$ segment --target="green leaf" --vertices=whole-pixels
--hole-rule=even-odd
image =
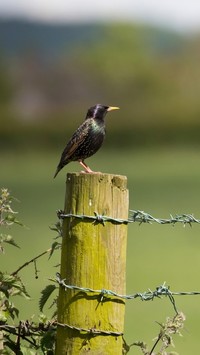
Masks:
[[[14,223],[24,227],[25,225],[21,222],[18,220],[17,219],[15,216],[10,214],[11,215],[7,215],[5,219],[7,221],[11,223]]]
[[[42,313],[42,311],[44,306],[54,290],[57,288],[55,285],[48,285],[44,288],[46,289],[43,289],[41,293],[42,295],[39,301],[39,308]]]
[[[7,243],[14,246],[18,248],[20,248],[16,243],[11,235],[5,235],[3,236],[2,237],[1,242]]]
[[[0,287],[1,291],[8,297],[7,293],[9,289],[9,295],[13,296],[18,295],[22,296],[28,299],[30,299],[30,297],[23,283],[19,277],[15,275],[3,274],[5,273],[0,272],[0,283],[1,281]]]
[[[48,227],[53,231],[54,231],[58,233],[58,236],[54,238],[56,239],[62,236],[62,225],[60,221],[59,221],[55,223],[53,227]]]
[[[9,336],[5,335],[5,339],[4,344],[5,352],[3,354],[7,355],[16,354],[17,348],[16,344]],[[21,355],[20,352],[19,354]]]
[[[7,315],[8,315],[5,311],[1,310],[0,310],[0,322],[1,324],[6,323],[7,319],[8,319]]]
[[[56,250],[61,248],[61,243],[57,242],[54,242],[51,246],[51,251],[49,256],[49,260],[50,259],[54,252]]]
[[[25,287],[25,286],[20,279],[18,280],[16,280],[12,285],[12,287],[16,289],[16,291],[15,289],[12,293],[12,295],[16,295],[17,294],[24,297],[28,299],[30,299],[30,296],[27,291]]]
[[[23,355],[33,355],[37,354],[39,355],[39,352],[36,352],[36,349],[34,350],[25,346],[20,346],[20,354]]]
[[[41,340],[41,348],[43,352],[43,353],[47,353],[48,351],[48,355],[51,355],[55,354],[55,330],[51,329],[44,334],[44,335]]]

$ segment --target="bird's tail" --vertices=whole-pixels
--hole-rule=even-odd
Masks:
[[[53,178],[55,178],[59,172],[62,168],[62,166],[61,168],[58,164],[58,166],[55,173]]]
[[[67,162],[63,163],[63,161],[60,161],[60,162],[57,167],[54,177],[55,178],[61,169],[67,164],[69,163]]]

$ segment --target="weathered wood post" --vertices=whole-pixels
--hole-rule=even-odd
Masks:
[[[81,219],[74,217],[68,217],[63,220],[63,232],[61,262],[61,277],[67,285],[73,285],[98,290],[105,289],[114,291],[119,294],[125,294],[126,247],[127,241],[127,224],[107,221],[103,224],[99,221],[95,222],[86,218]],[[58,325],[57,332],[56,351],[57,355],[67,354],[71,355],[84,354],[122,354],[123,339],[121,335],[115,335],[115,333],[123,333],[124,325],[125,304],[123,300],[113,296],[102,297],[94,293],[86,293],[72,289],[65,289],[60,285],[58,304],[58,323],[67,325],[65,326]],[[123,176],[98,173],[97,174],[67,173],[66,189],[65,214],[95,216],[94,211],[98,214],[125,220],[128,218],[128,201],[127,178]],[[79,330],[74,328],[83,328],[89,332]]]

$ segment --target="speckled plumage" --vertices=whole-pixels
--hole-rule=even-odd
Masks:
[[[104,119],[107,112],[118,108],[119,107],[114,107],[102,105],[99,104],[89,108],[86,117],[84,121],[74,133],[69,141],[66,146],[63,152],[55,174],[54,179],[58,173],[64,166],[73,161],[78,161],[84,168],[87,173],[91,173],[93,172],[84,162],[85,159],[91,156],[97,152],[101,146],[104,140],[105,134],[105,123]]]

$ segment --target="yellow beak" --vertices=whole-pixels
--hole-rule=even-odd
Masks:
[[[119,107],[114,107],[111,106],[106,110],[109,111],[120,109]]]

